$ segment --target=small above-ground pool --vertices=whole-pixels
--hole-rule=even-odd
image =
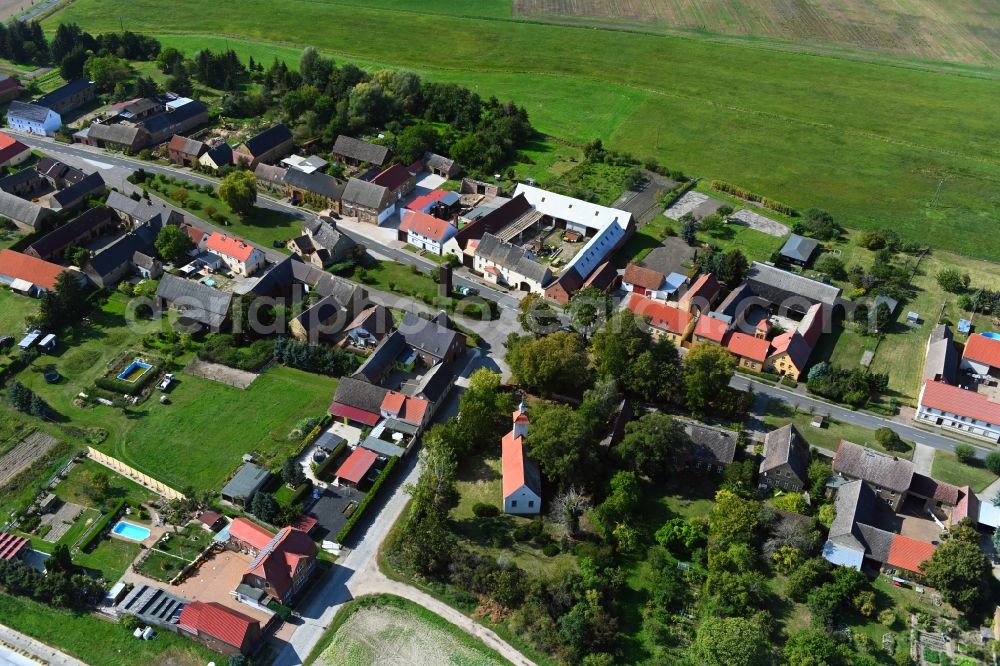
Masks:
[[[204,282],[205,285],[210,287],[214,287],[216,283],[214,279],[206,279]]]
[[[116,523],[112,531],[116,535],[135,541],[143,541],[149,537],[151,533],[149,529],[123,520]]]
[[[984,337],[989,338],[995,340],[1000,340],[1000,333],[992,332],[985,332],[981,334]]]
[[[135,360],[118,375],[118,379],[127,382],[134,382],[147,372],[153,365],[137,360]]]

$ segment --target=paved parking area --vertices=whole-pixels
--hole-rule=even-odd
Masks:
[[[321,497],[309,509],[307,513],[317,518],[318,522],[314,536],[318,538],[327,538],[333,540],[347,522],[348,518],[344,513],[345,509],[353,502],[360,503],[365,494],[352,487],[346,486],[335,487],[331,485],[326,489]]]
[[[696,220],[700,220],[708,215],[715,213],[725,202],[718,200],[696,191],[689,191],[682,196],[664,212],[665,216],[674,220],[678,220],[686,214],[691,213]]]

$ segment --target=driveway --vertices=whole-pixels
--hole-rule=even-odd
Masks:
[[[930,476],[935,452],[934,447],[916,442],[912,461],[917,472],[925,475]]]

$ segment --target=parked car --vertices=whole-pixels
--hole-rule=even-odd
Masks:
[[[174,380],[174,374],[167,373],[158,385],[158,390],[165,391],[171,385]]]
[[[464,296],[474,296],[479,295],[479,290],[475,288],[463,286],[457,288],[458,293]]]

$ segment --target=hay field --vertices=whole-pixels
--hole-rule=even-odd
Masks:
[[[382,595],[362,599],[340,612],[347,615],[340,624],[335,620],[328,646],[323,650],[313,664],[325,666],[437,666],[449,664],[460,666],[502,666],[508,663],[494,652],[450,624],[416,605],[399,598]]]
[[[514,0],[514,15],[522,18],[581,21],[611,27],[616,26],[642,29],[699,31],[735,36],[771,39],[829,47],[855,49],[957,63],[991,65],[1000,64],[1000,6],[993,0],[869,0],[531,0]]]

